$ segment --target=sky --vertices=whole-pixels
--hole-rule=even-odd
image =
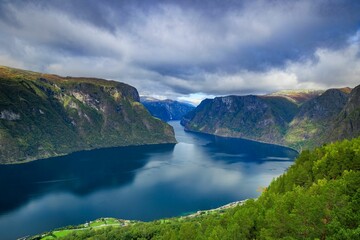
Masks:
[[[353,87],[360,84],[360,0],[251,0],[247,1],[235,0],[175,0],[171,1],[139,0],[22,0],[0,0],[0,65],[14,67],[66,76],[81,76],[96,77],[121,81],[136,87],[141,95],[189,101],[197,104],[202,98],[229,95],[264,94],[286,89],[323,89],[348,86]]]

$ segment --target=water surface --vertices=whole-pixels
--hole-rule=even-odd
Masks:
[[[0,239],[9,239],[38,233],[67,225],[74,225],[102,217],[113,217],[125,219],[148,220],[176,216],[196,211],[218,207],[233,201],[256,197],[260,194],[259,189],[268,185],[272,179],[285,171],[292,163],[297,153],[290,149],[278,146],[239,139],[232,139],[185,132],[177,120],[169,123],[174,126],[178,145],[165,145],[113,148],[79,152],[65,156],[46,159],[18,165],[0,165]]]

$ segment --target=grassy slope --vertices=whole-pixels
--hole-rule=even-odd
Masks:
[[[301,105],[305,102],[314,98],[320,95],[325,91],[321,90],[313,90],[303,89],[300,89],[296,90],[284,90],[272,93],[267,95],[268,96],[272,96],[283,97],[299,105]]]
[[[11,163],[49,157],[68,153],[79,150],[107,147],[131,145],[166,143],[175,143],[173,130],[170,126],[152,117],[139,101],[139,97],[135,88],[123,83],[90,78],[65,78],[54,75],[44,74],[4,67],[0,67],[0,163]]]
[[[318,148],[312,151],[303,151],[287,172],[272,182],[257,200],[248,200],[241,206],[223,211],[191,218],[176,218],[145,223],[137,223],[123,227],[116,228],[106,227],[98,229],[79,231],[73,231],[60,239],[209,239],[359,239],[360,233],[360,137],[349,141],[347,140]]]

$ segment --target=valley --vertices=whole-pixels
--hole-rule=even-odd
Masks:
[[[0,0],[0,240],[243,240],[351,240],[360,238],[360,0],[274,0],[180,0],[107,0],[103,1],[87,0]]]

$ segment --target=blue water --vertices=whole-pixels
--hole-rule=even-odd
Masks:
[[[148,220],[175,216],[199,210],[214,208],[235,201],[259,196],[259,189],[268,185],[272,179],[283,173],[292,164],[297,153],[290,149],[278,146],[239,139],[232,139],[185,132],[177,120],[169,123],[174,127],[178,144],[174,145],[166,145],[114,148],[80,152],[61,157],[51,158],[18,165],[0,165],[0,239],[9,239],[39,233],[59,227],[78,224],[101,217],[113,217],[125,219]]]

